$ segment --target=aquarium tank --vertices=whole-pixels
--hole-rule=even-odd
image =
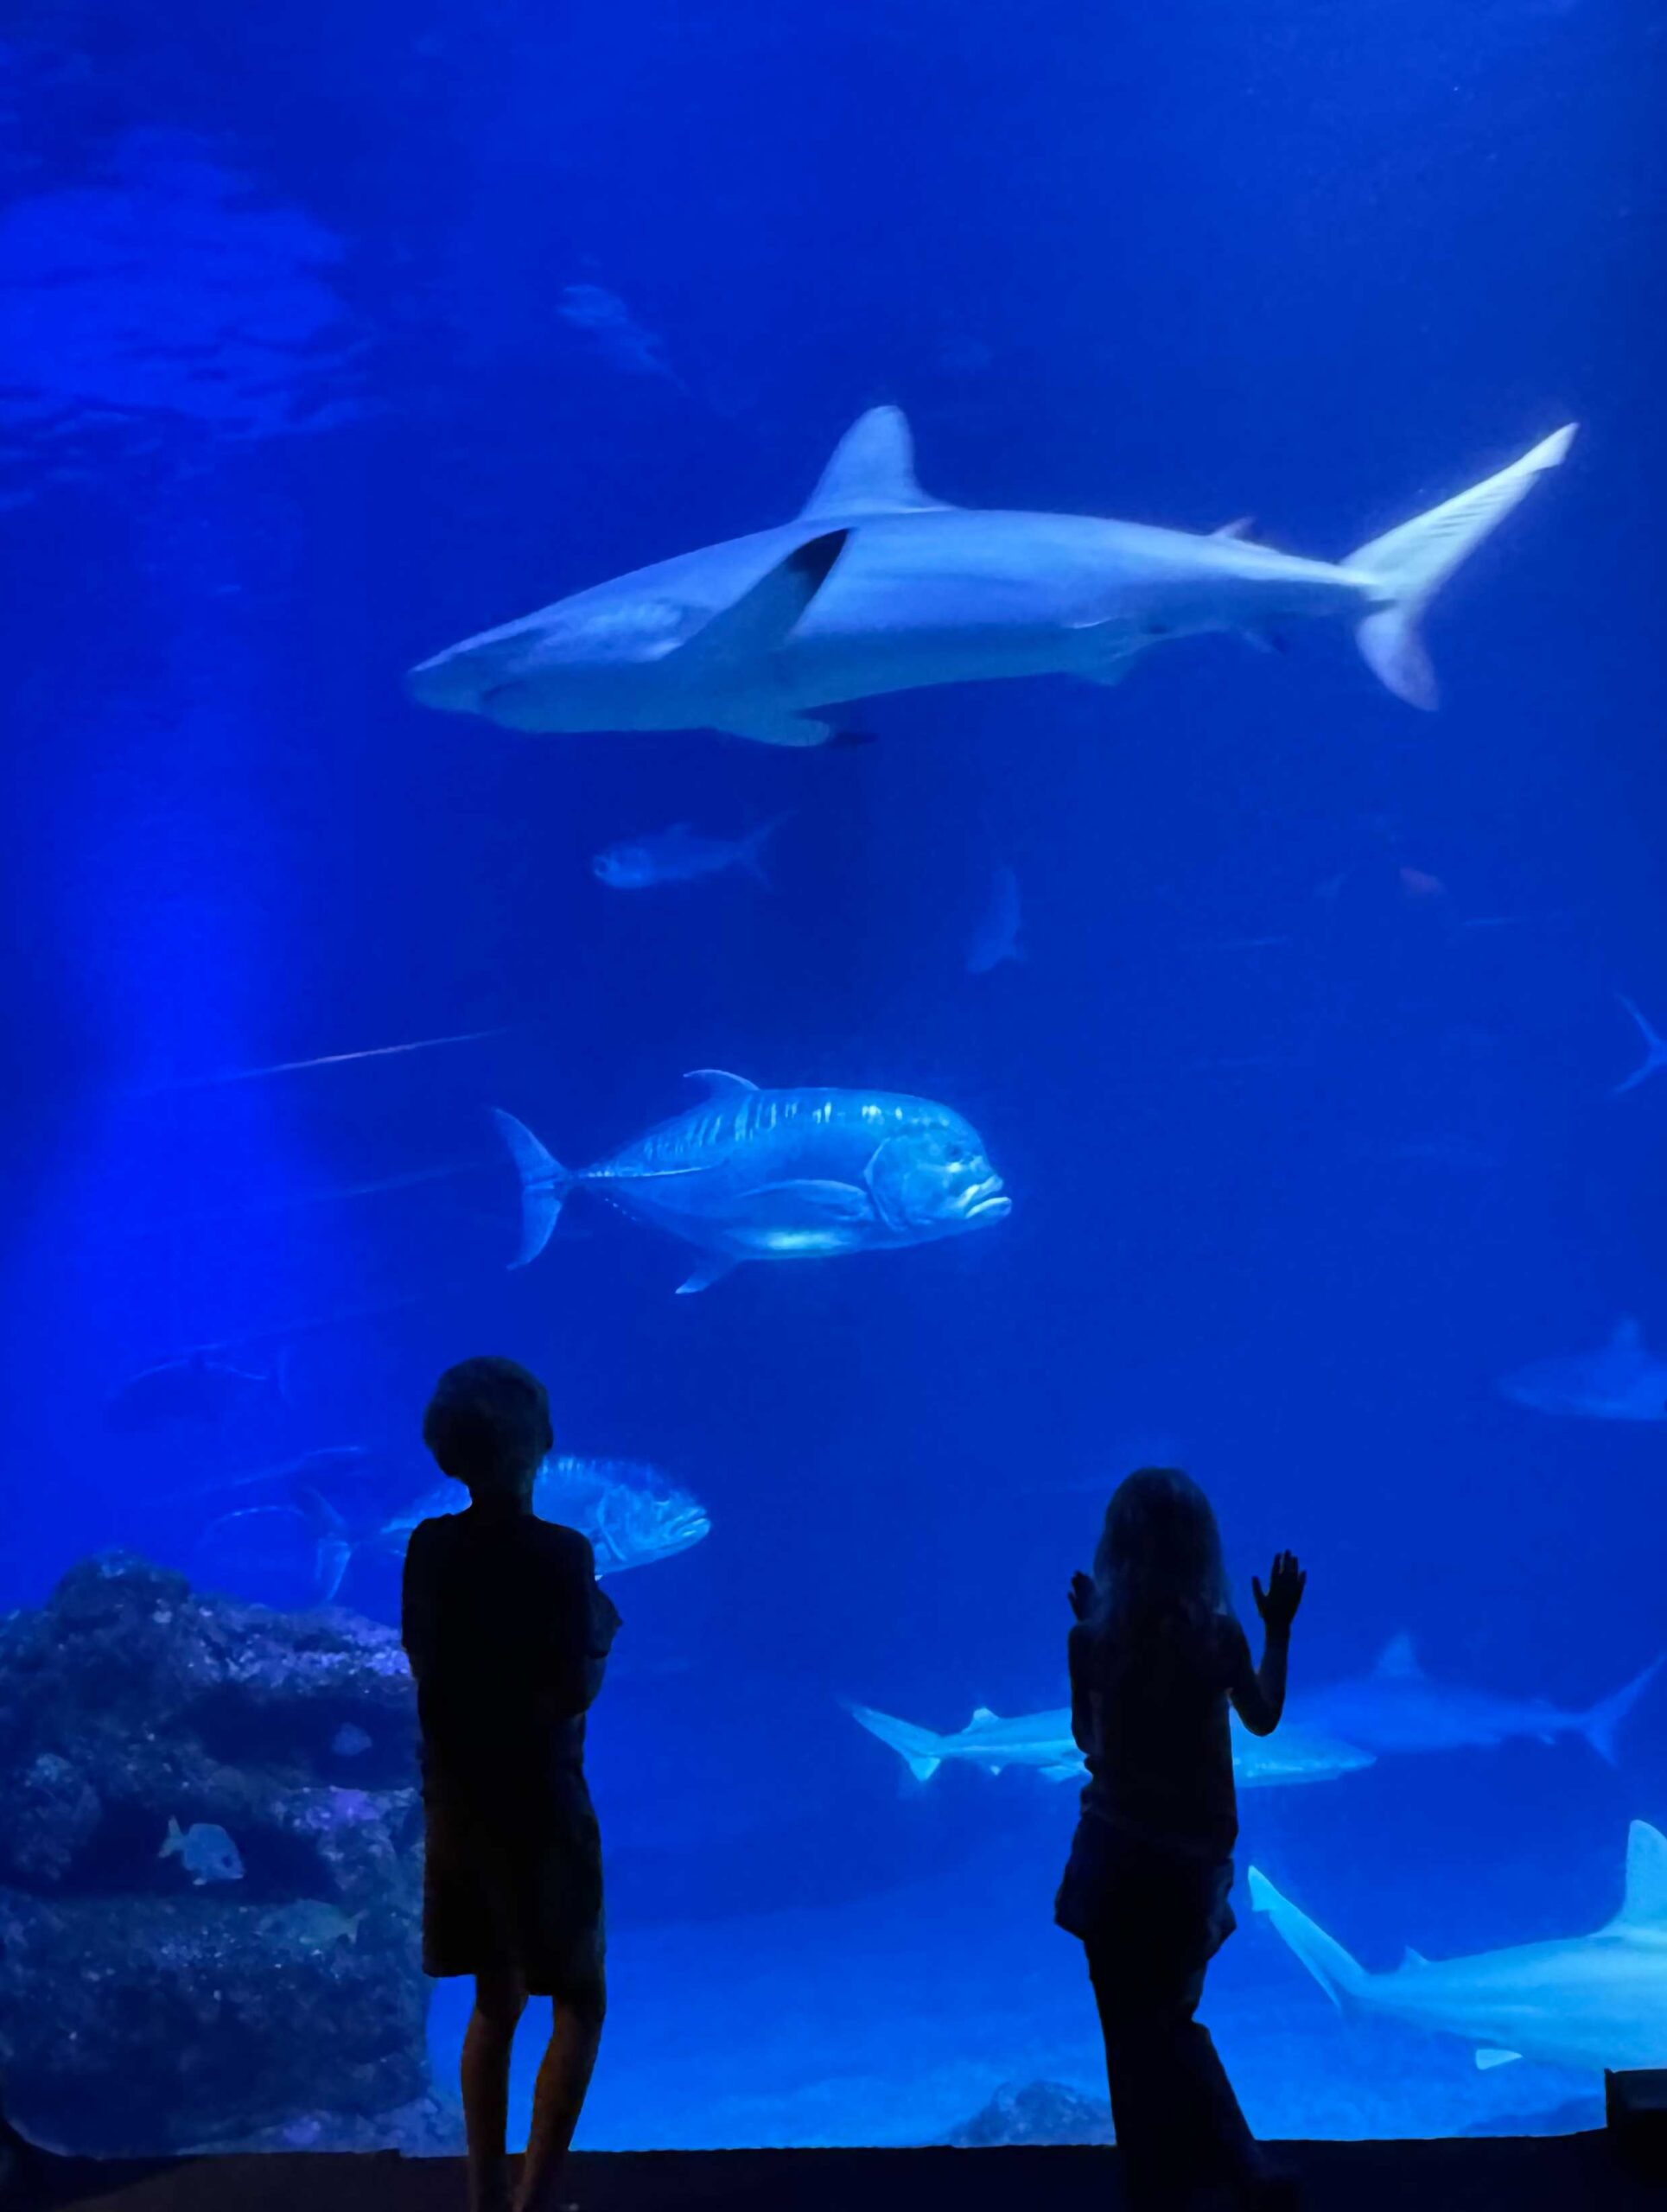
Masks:
[[[1067,1594],[1129,1469],[1185,1466],[1215,1501],[1238,1608],[1282,1547],[1308,1568],[1282,1732],[1240,1745],[1237,1917],[1203,2008],[1259,2133],[1305,2138],[1524,2133],[1593,2122],[1605,2067],[1667,2063],[1667,1681],[1659,1545],[1667,1440],[1667,895],[1662,652],[1664,33],[1659,0],[1288,0],[1132,9],[426,0],[209,10],[78,1],[14,10],[0,44],[0,533],[5,546],[5,1508],[0,1563],[0,2092],[13,2126],[60,2151],[454,2145],[465,1985],[423,1979],[414,1706],[398,1632],[403,1544],[448,1492],[420,1440],[435,1376],[468,1354],[512,1357],[547,1381],[557,1434],[538,1506],[587,1532],[622,1622],[588,1751],[607,1856],[611,2010],[582,2148],[1104,2139],[1105,2079],[1080,1948],[1052,1922],[1081,1777],[1066,1705]]]

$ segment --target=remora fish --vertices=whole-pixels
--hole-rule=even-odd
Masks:
[[[945,1760],[963,1761],[997,1775],[1008,1766],[1034,1767],[1050,1780],[1080,1779],[1085,1770],[1072,1736],[1069,1707],[1004,1720],[982,1707],[958,1734],[942,1735],[867,1707],[851,1706],[852,1716],[866,1729],[900,1754],[915,1780],[926,1783]],[[1285,1724],[1269,1738],[1252,1735],[1231,1717],[1233,1768],[1240,1788],[1288,1785],[1327,1780],[1373,1764],[1374,1753],[1309,1727]]]
[[[704,1539],[712,1525],[704,1508],[651,1465],[630,1461],[560,1457],[547,1460],[534,1484],[533,1510],[539,1516],[579,1529],[592,1542],[599,1577],[673,1556]],[[385,1538],[402,1542],[419,1520],[461,1512],[468,1501],[455,1484],[449,1482],[428,1492],[417,1503],[385,1523]]]
[[[728,840],[703,836],[687,823],[678,823],[663,831],[614,845],[595,856],[593,874],[613,888],[632,890],[690,882],[735,869],[743,870],[767,887],[769,880],[761,859],[763,845],[787,817],[779,815],[740,839]]]
[[[1486,2069],[1522,2057],[1579,2069],[1653,2069],[1667,2065],[1667,1838],[1645,1822],[1634,1821],[1629,1831],[1624,1901],[1616,1918],[1589,1936],[1544,1942],[1441,1961],[1427,1961],[1410,1949],[1395,1973],[1371,1973],[1282,1896],[1257,1867],[1248,1873],[1251,1899],[1341,2011],[1380,2012],[1416,2029],[1459,2037],[1474,2044],[1477,2066]]]
[[[544,1250],[569,1191],[580,1185],[698,1248],[703,1257],[679,1291],[701,1291],[744,1261],[796,1259],[915,1245],[994,1224],[1012,1210],[975,1130],[948,1107],[904,1095],[808,1088],[767,1090],[722,1070],[691,1071],[709,1094],[701,1105],[652,1129],[608,1160],[576,1173],[563,1167],[522,1123],[499,1109],[494,1115],[521,1177],[523,1212],[518,1267]]]
[[[1371,1674],[1292,1698],[1290,1710],[1302,1720],[1382,1754],[1494,1746],[1510,1738],[1530,1738],[1548,1744],[1565,1735],[1581,1735],[1609,1764],[1617,1760],[1616,1738],[1621,1725],[1664,1662],[1659,1657],[1621,1688],[1586,1712],[1567,1713],[1540,1699],[1514,1700],[1435,1681],[1422,1671],[1411,1639],[1403,1634],[1388,1644]]]
[[[1417,707],[1435,706],[1435,680],[1417,632],[1422,610],[1448,575],[1568,450],[1573,426],[1557,431],[1497,475],[1363,545],[1339,565],[1295,558],[1244,541],[1235,524],[1212,537],[1080,516],[954,509],[926,495],[914,478],[910,432],[900,411],[881,406],[863,416],[838,446],[808,505],[793,522],[660,562],[464,640],[411,670],[407,685],[417,702],[530,732],[710,728],[776,745],[819,746],[838,733],[813,710],[856,699],[940,683],[1059,673],[1115,683],[1140,655],[1164,640],[1218,631],[1257,638],[1294,618],[1335,616],[1352,622],[1364,656],[1391,692]]]
[[[1533,1410],[1563,1416],[1642,1421],[1667,1420],[1667,1364],[1645,1348],[1640,1324],[1629,1317],[1619,1321],[1607,1344],[1594,1352],[1551,1358],[1533,1363],[1503,1378],[1499,1386],[1505,1396]]]

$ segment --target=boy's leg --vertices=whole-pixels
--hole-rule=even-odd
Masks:
[[[532,2118],[520,2185],[515,2202],[516,2212],[557,2212],[561,2176],[596,2060],[605,2015],[605,1991],[600,1970],[591,1985],[575,1988],[555,2000],[551,2036],[536,2080]]]
[[[510,2201],[506,2152],[510,2063],[514,2031],[527,1999],[524,1986],[513,1970],[501,1969],[476,1976],[474,2007],[464,2038],[461,2064],[461,2091],[468,2143],[470,2212],[508,2212]]]

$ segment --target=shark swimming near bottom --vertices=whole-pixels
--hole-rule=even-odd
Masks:
[[[1014,1765],[1039,1770],[1047,1780],[1082,1780],[1086,1770],[1073,1738],[1068,1707],[1005,1719],[981,1707],[964,1730],[943,1735],[857,1704],[848,1708],[859,1724],[899,1754],[916,1782],[926,1783],[945,1761],[970,1764],[996,1775]],[[1309,1728],[1283,1724],[1271,1737],[1257,1738],[1243,1728],[1235,1716],[1231,1722],[1234,1776],[1241,1789],[1290,1785],[1325,1781],[1373,1764],[1375,1754]]]
[[[1594,1934],[1433,1961],[1409,1949],[1394,1972],[1371,1973],[1295,1906],[1254,1866],[1248,1877],[1252,1905],[1263,1914],[1341,2012],[1381,2013],[1417,2030],[1460,2037],[1475,2046],[1476,2064],[1485,2069],[1524,2058],[1579,2069],[1667,2068],[1667,1837],[1645,1821],[1633,1821],[1629,1832],[1623,1902],[1617,1916]]]
[[[957,509],[926,494],[915,478],[910,429],[898,409],[881,405],[863,415],[839,444],[807,505],[792,522],[661,561],[474,636],[423,661],[405,678],[416,702],[530,733],[710,729],[781,747],[815,747],[854,734],[819,711],[885,694],[955,683],[1063,673],[1110,685],[1160,644],[1215,632],[1265,643],[1295,619],[1333,617],[1351,623],[1366,661],[1393,694],[1422,709],[1436,705],[1435,678],[1420,637],[1421,616],[1441,583],[1569,449],[1574,427],[1557,430],[1496,474],[1361,545],[1339,564],[1298,558],[1250,542],[1238,523],[1208,535],[1070,514]]]

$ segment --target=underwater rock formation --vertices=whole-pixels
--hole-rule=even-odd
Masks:
[[[116,1553],[78,1564],[42,1608],[0,1621],[0,2078],[7,2117],[27,2138],[54,2151],[136,2157],[201,2147],[446,2148],[456,2130],[431,2093],[424,2040],[428,1993],[418,1956],[421,1843],[412,1688],[395,1632],[343,1611],[291,1615],[193,1592],[184,1577]]]
[[[1114,2140],[1109,2107],[1065,2084],[1043,2081],[1021,2084],[1004,2083],[978,2113],[952,2133],[947,2140],[955,2147],[968,2148],[1032,2145],[1104,2145]]]

